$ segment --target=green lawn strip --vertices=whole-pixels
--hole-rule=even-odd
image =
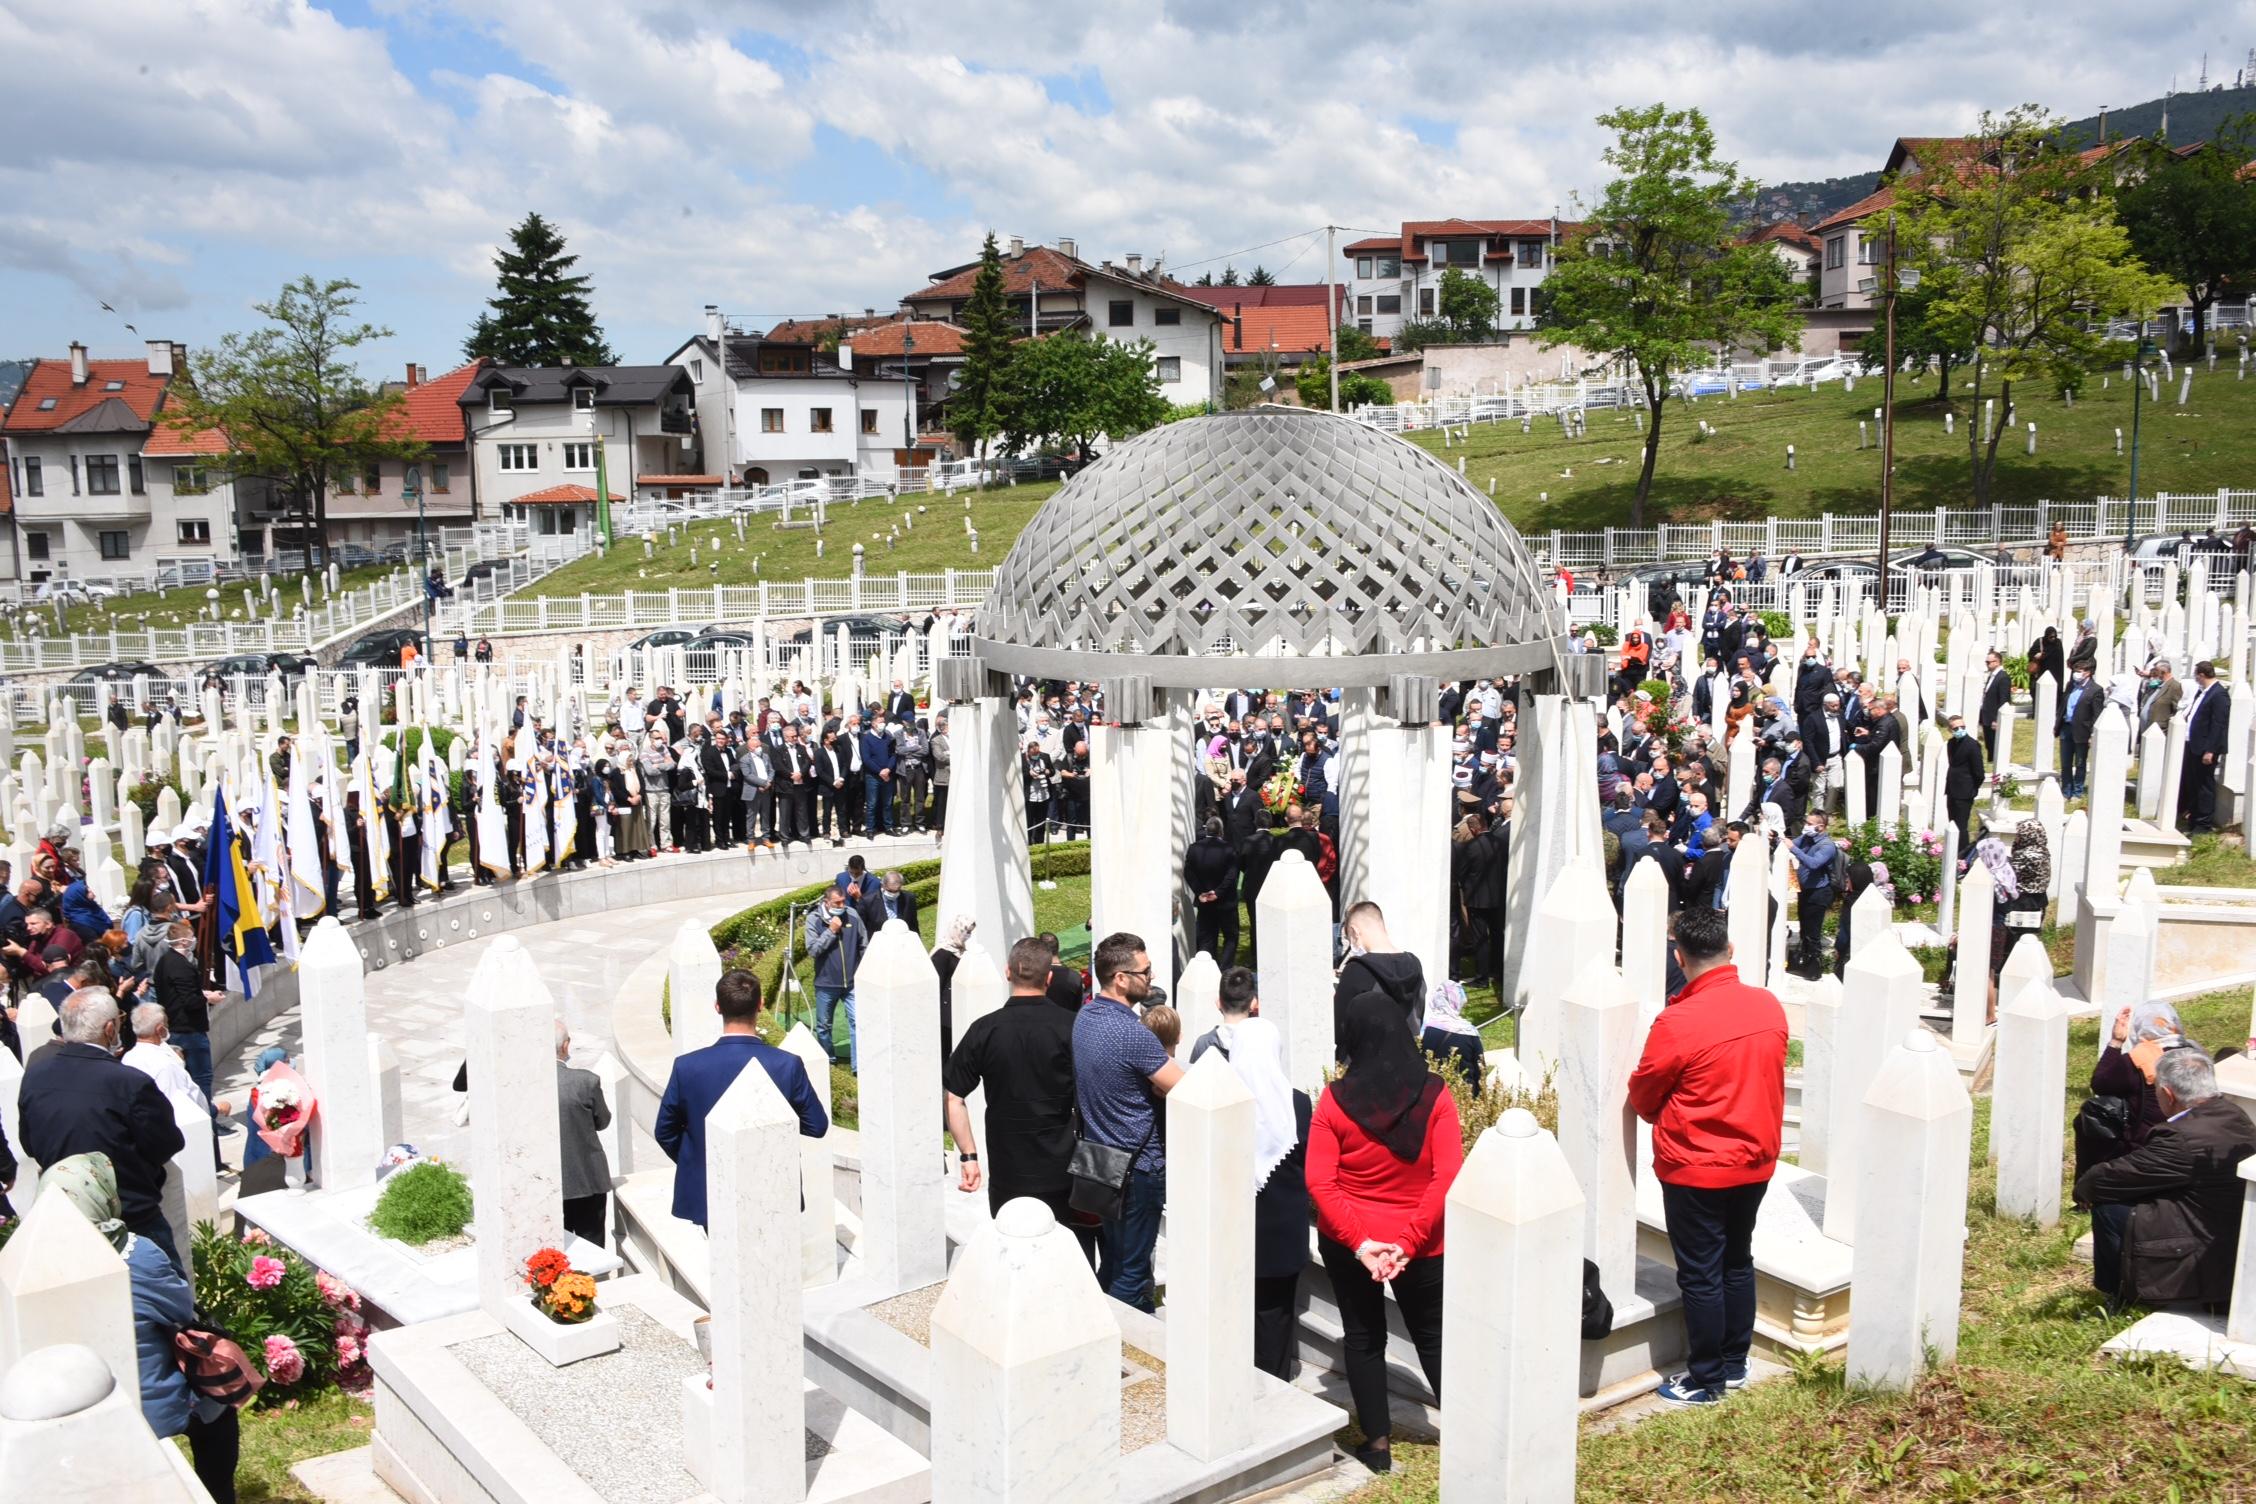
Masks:
[[[373,1425],[373,1408],[335,1388],[313,1396],[271,1407],[255,1405],[240,1413],[241,1451],[236,1480],[240,1504],[318,1504],[317,1498],[290,1476],[289,1467],[299,1462],[367,1445]],[[185,1452],[184,1442],[173,1442]]]
[[[176,628],[209,619],[207,585],[186,585],[163,591],[142,591],[88,604],[73,604],[65,608],[67,633],[130,632]],[[222,619],[243,622],[243,591],[256,588],[255,582],[235,580],[219,585]],[[340,592],[370,585],[403,567],[394,562],[344,571],[340,578]],[[272,576],[281,597],[284,617],[292,616],[304,601],[298,573]],[[52,605],[36,605],[28,609],[30,618],[52,633],[54,617]],[[330,598],[324,594],[320,575],[314,575],[313,602],[317,608]]]
[[[2243,838],[2225,834],[2204,834],[2193,837],[2189,859],[2184,865],[2152,869],[2152,875],[2157,883],[2165,886],[2256,887],[2256,862],[2251,859]]]

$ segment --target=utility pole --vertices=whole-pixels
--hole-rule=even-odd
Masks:
[[[1326,228],[1325,299],[1329,353],[1329,412],[1339,412],[1339,353],[1337,348],[1338,314],[1334,278],[1336,226],[1327,224]]]
[[[1892,210],[1888,219],[1887,240],[1883,396],[1881,435],[1881,480],[1878,537],[1878,602],[1883,612],[1888,609],[1888,546],[1892,501],[1892,468],[1895,377],[1896,373],[1895,336],[1897,292],[1897,241]]]
[[[2139,477],[2141,400],[2146,381],[2144,362],[2148,345],[2142,328],[2134,345],[2133,380],[2133,429],[2131,441],[2128,502],[2125,523],[2124,548],[2127,557],[2135,546]]]

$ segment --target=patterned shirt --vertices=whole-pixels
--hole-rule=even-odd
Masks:
[[[1100,995],[1091,997],[1075,1016],[1072,1041],[1077,1104],[1085,1137],[1127,1151],[1143,1146],[1134,1163],[1138,1170],[1163,1171],[1166,1157],[1156,1118],[1158,1095],[1149,1080],[1169,1062],[1165,1049],[1129,1005]]]

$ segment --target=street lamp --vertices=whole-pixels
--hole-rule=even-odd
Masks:
[[[425,498],[420,464],[408,464],[404,470],[402,485],[403,496],[412,496],[416,507],[418,572],[423,608],[423,649],[427,654],[431,646],[432,616],[431,612],[432,592],[426,525]]]
[[[2133,421],[2124,544],[2127,557],[2135,546],[2136,518],[2139,478],[2140,443],[2140,424],[2143,393],[2145,386],[2144,360],[2151,351],[2150,342],[2144,337],[2143,328],[2134,348],[2133,373]]]
[[[917,440],[917,406],[916,385],[912,366],[914,349],[913,324],[904,323],[904,357],[903,366],[904,388],[907,409],[905,417],[905,447],[913,459]]]
[[[586,411],[586,426],[592,440],[596,475],[596,509],[595,518],[599,544],[606,548],[613,542],[607,473],[607,447],[598,428],[596,408],[592,405]]]

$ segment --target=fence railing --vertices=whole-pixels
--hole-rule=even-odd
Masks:
[[[949,570],[844,577],[624,592],[620,594],[507,598],[469,604],[461,609],[462,626],[472,637],[743,623],[774,619],[819,618],[870,612],[917,612],[976,606],[991,586],[995,570]]]

